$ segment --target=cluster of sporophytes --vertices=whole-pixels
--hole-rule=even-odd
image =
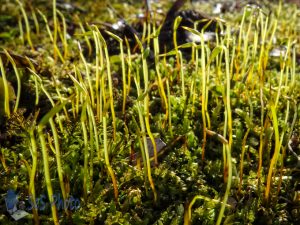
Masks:
[[[299,222],[299,184],[294,180],[298,173],[297,138],[295,131],[299,130],[299,97],[300,85],[298,56],[299,42],[297,19],[299,12],[296,8],[280,3],[273,6],[271,15],[263,9],[247,5],[235,23],[228,22],[221,32],[216,32],[214,41],[205,41],[205,27],[201,30],[183,27],[188,32],[198,37],[199,41],[178,45],[176,37],[181,18],[175,20],[173,28],[173,50],[164,53],[158,38],[161,27],[157,25],[155,15],[142,23],[142,35],[134,37],[135,48],[126,40],[111,32],[100,29],[94,24],[83,22],[79,16],[72,16],[76,26],[75,33],[70,36],[66,15],[58,9],[56,1],[52,2],[52,13],[48,15],[34,7],[30,7],[18,0],[13,5],[18,15],[18,33],[7,34],[0,56],[0,89],[1,195],[12,189],[20,193],[20,200],[27,202],[26,195],[34,203],[28,223],[68,223],[71,219],[74,223],[115,224],[171,224],[226,223],[239,222],[243,224],[257,222],[263,219],[280,223]],[[55,196],[60,193],[64,203],[74,196],[80,200],[80,208],[72,209],[65,203],[62,208],[57,206]],[[273,57],[271,53],[276,50],[278,43],[285,46],[279,57]],[[42,210],[39,202],[41,194],[47,196],[45,202],[49,203]],[[158,137],[168,144],[162,149],[157,148]],[[11,220],[2,210],[0,219],[8,224]],[[291,142],[294,147],[294,155],[290,154]],[[117,48],[117,54],[111,54],[111,48]]]

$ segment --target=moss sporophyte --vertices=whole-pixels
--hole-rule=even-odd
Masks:
[[[0,167],[0,193],[4,198],[0,213],[0,224],[226,224],[299,224],[299,165],[300,153],[299,136],[300,120],[299,93],[300,87],[299,4],[291,0],[273,1],[227,1],[223,3],[215,1],[127,1],[31,1],[1,1],[0,14]]]

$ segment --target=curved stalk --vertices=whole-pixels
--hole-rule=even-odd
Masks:
[[[51,181],[49,165],[49,161],[48,151],[43,131],[44,125],[39,124],[38,127],[38,134],[41,146],[42,154],[43,157],[44,173],[46,184],[48,195],[49,201],[51,205],[51,209],[53,221],[55,225],[58,225],[59,223],[57,211],[54,199],[54,196]]]

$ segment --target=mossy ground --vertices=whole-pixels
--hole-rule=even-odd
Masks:
[[[145,12],[143,4],[132,1],[77,1],[67,3],[57,1],[59,28],[57,32],[57,51],[53,46],[54,22],[51,1],[27,1],[23,5],[29,19],[31,47],[20,6],[14,1],[5,1],[0,7],[0,39],[3,68],[0,72],[0,154],[1,158],[0,171],[1,181],[0,224],[33,224],[33,214],[15,223],[6,210],[5,199],[8,190],[15,190],[19,196],[19,203],[29,212],[31,190],[29,186],[33,165],[33,138],[37,142],[37,165],[34,179],[35,195],[40,201],[37,206],[41,224],[53,224],[45,177],[45,161],[42,157],[41,135],[45,137],[53,193],[60,195],[61,191],[56,154],[55,136],[48,122],[47,113],[52,109],[57,109],[62,102],[69,101],[53,119],[58,135],[64,190],[80,202],[80,207],[67,213],[61,208],[57,208],[60,224],[176,224],[216,224],[228,180],[228,167],[224,144],[220,139],[221,134],[230,142],[232,160],[232,175],[231,186],[223,220],[224,224],[299,224],[300,204],[299,165],[295,156],[289,150],[289,145],[299,155],[300,88],[299,9],[294,4],[282,3],[279,16],[279,2],[261,3],[261,10],[254,11],[252,5],[246,14],[242,5],[233,10],[229,8],[217,16],[225,19],[234,32],[220,36],[220,40],[199,44],[191,51],[180,49],[183,53],[182,61],[177,55],[178,49],[169,56],[155,55],[152,43],[142,53],[131,48],[131,57],[124,42],[124,65],[119,54],[120,48],[117,41],[107,37],[108,60],[104,55],[104,44],[102,59],[97,63],[96,44],[90,24],[100,27],[100,32],[107,36],[104,23],[115,24],[120,16],[135,28],[143,28],[142,20],[136,16]],[[169,146],[158,159],[159,165],[150,169],[157,197],[155,202],[146,167],[135,166],[131,161],[133,154],[143,149],[143,132],[139,111],[146,121],[148,114],[151,133]],[[155,26],[162,24],[164,16],[170,6],[168,1],[153,2],[152,9],[155,13],[152,21]],[[273,170],[269,197],[266,199],[267,176],[278,145],[279,150]],[[108,158],[117,182],[118,196],[115,192],[104,152],[105,143],[108,150]],[[213,3],[194,3],[193,8],[212,15]],[[5,102],[4,71],[8,81],[10,113],[4,107]],[[196,195],[198,199],[192,207],[191,219],[187,219],[188,206]],[[20,81],[4,49],[8,50],[16,64]],[[227,100],[227,94],[226,65],[230,76],[230,95]],[[271,56],[271,52],[280,49],[286,49],[281,57]],[[204,129],[208,129],[220,135],[207,136],[204,144]],[[125,111],[123,109],[124,95],[123,82],[127,87]],[[104,81],[99,86],[96,77],[97,69]],[[112,100],[108,86],[109,74],[112,79]],[[231,121],[228,120],[228,102],[232,108]],[[38,126],[47,120],[42,131],[38,134]],[[148,73],[149,84],[146,88],[145,69]],[[63,18],[66,22],[66,37],[63,31]],[[147,46],[147,32],[141,40]],[[104,128],[103,119],[106,115],[108,127]],[[207,82],[203,90],[203,77],[205,73]],[[223,49],[228,49],[228,63]],[[116,34],[121,36],[122,30],[117,29]],[[111,106],[109,101],[113,101],[114,117]],[[203,145],[205,144],[205,156],[203,160]],[[43,15],[47,18],[48,31]],[[160,84],[158,72],[163,80]],[[19,106],[15,107],[19,95]],[[95,92],[94,102],[90,101]],[[156,37],[150,35],[151,42]],[[104,142],[106,132],[108,142]],[[203,52],[206,58],[202,62]],[[194,51],[199,51],[197,58]],[[100,96],[97,103],[97,92]]]

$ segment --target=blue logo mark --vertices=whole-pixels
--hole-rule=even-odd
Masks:
[[[62,210],[65,208],[74,211],[78,210],[80,207],[80,200],[76,198],[75,199],[72,195],[68,198],[64,200],[60,194],[54,194],[53,197],[53,201],[51,204],[46,196],[42,194],[34,201],[32,198],[32,196],[29,196],[28,201],[30,206],[26,209],[29,210],[36,209],[41,211],[45,210],[47,206],[54,205],[55,205],[58,211]]]
[[[15,191],[10,189],[10,190],[7,191],[7,196],[6,194],[5,200],[7,211],[11,214],[12,214],[16,211],[17,211],[18,196]]]

